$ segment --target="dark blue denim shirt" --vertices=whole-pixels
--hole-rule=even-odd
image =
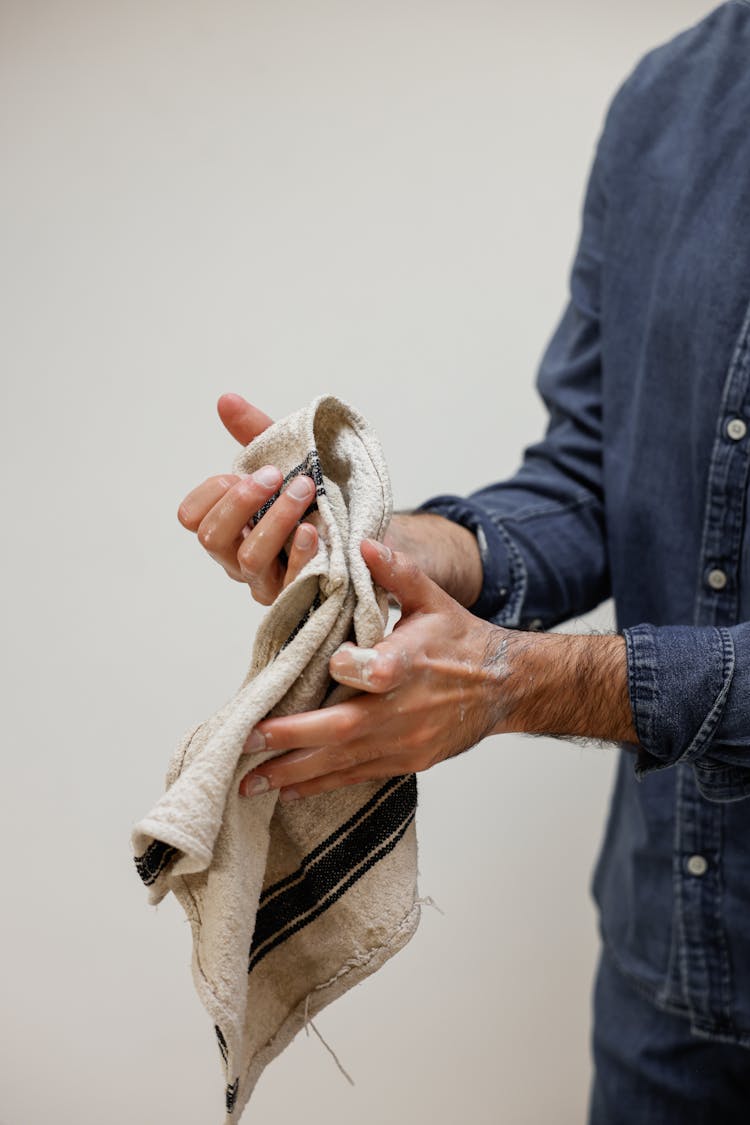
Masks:
[[[473,612],[500,625],[543,629],[591,609],[611,594],[627,649],[629,687],[640,747],[621,748],[607,830],[593,880],[603,938],[619,965],[662,1007],[685,1015],[699,1034],[750,1046],[750,532],[747,516],[750,451],[750,6],[726,2],[695,27],[645,57],[613,98],[598,145],[585,200],[580,241],[572,270],[569,302],[542,361],[537,385],[550,414],[546,436],[527,450],[516,476],[465,497],[439,496],[422,506],[464,524],[477,534],[484,566],[484,587]]]

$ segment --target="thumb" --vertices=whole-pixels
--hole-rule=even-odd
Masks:
[[[361,545],[361,553],[375,582],[393,595],[401,607],[403,614],[410,614],[418,610],[432,609],[442,597],[442,591],[409,557],[401,552],[392,550],[376,540],[364,539]]]
[[[218,399],[217,408],[221,420],[227,430],[241,445],[246,446],[269,427],[274,422],[269,416],[236,393],[225,393]]]

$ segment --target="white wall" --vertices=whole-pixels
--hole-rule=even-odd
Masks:
[[[539,435],[544,419],[532,387],[535,366],[563,303],[586,173],[608,97],[643,52],[709,10],[701,0],[536,2],[343,0],[179,0],[1,0],[0,5],[0,271],[4,559],[5,743],[1,817],[5,840],[3,957],[0,961],[0,1121],[5,1125],[129,1125],[134,1120],[199,1125],[221,1120],[222,1080],[213,1032],[191,986],[189,929],[174,901],[149,909],[129,858],[129,828],[161,791],[165,764],[184,729],[212,713],[240,684],[260,613],[175,520],[179,499],[204,477],[227,468],[235,452],[215,413],[217,396],[237,389],[279,417],[326,390],[342,395],[368,415],[383,440],[401,507],[442,490],[465,491],[514,470],[521,447]],[[317,1022],[358,1084],[350,1089],[317,1039],[302,1035],[264,1075],[246,1117],[261,1123],[571,1124],[582,1121],[589,1079],[587,1007],[597,939],[586,889],[606,809],[613,754],[549,741],[498,738],[420,777],[420,891],[434,897],[446,915],[426,909],[418,935],[385,969],[322,1013]]]

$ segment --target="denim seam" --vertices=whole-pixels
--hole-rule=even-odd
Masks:
[[[732,981],[730,956],[727,936],[722,920],[722,911],[724,899],[723,866],[720,861],[716,865],[716,886],[714,920],[714,928],[720,950],[720,965],[719,965],[722,1011],[727,1024],[732,1025]],[[718,852],[719,856],[723,855],[725,810],[723,806],[716,810],[716,816]]]
[[[690,962],[688,948],[688,908],[685,901],[685,876],[682,864],[682,857],[685,850],[685,837],[686,825],[690,823],[690,818],[686,815],[688,803],[686,796],[687,776],[687,767],[678,763],[675,767],[676,778],[675,789],[675,841],[673,859],[673,884],[678,947],[678,963],[683,996],[692,1026],[695,1016],[691,985]]]
[[[521,613],[526,594],[528,583],[528,574],[521,552],[510,534],[502,524],[495,524],[497,529],[502,537],[507,552],[510,574],[510,593],[503,609],[495,618],[496,624],[511,627],[517,626],[520,622]]]
[[[642,747],[650,756],[658,760],[658,756],[652,751],[655,745],[654,720],[658,704],[658,682],[656,674],[655,647],[650,626],[636,626],[622,631],[626,644],[626,651],[629,691],[633,713],[634,725]]]
[[[724,628],[716,628],[721,647],[722,657],[722,684],[712,706],[692,741],[680,758],[683,762],[691,762],[703,752],[713,738],[722,715],[733,677],[735,664],[734,644],[728,629]]]

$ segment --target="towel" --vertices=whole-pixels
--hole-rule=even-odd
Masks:
[[[238,1120],[265,1066],[282,1051],[312,1015],[372,973],[408,942],[418,926],[416,813],[417,789],[415,774],[357,784],[283,805],[276,790],[249,799],[238,796],[238,784],[246,772],[275,755],[270,751],[242,754],[243,741],[262,718],[300,712],[348,699],[354,692],[332,681],[328,669],[329,656],[347,639],[369,648],[382,639],[387,618],[387,596],[373,582],[358,548],[363,537],[382,538],[391,513],[390,482],[380,445],[363,417],[334,396],[322,396],[300,411],[270,427],[235,457],[233,472],[249,473],[269,462],[283,470],[285,484],[298,473],[312,476],[317,496],[304,518],[318,528],[319,550],[266,613],[255,638],[250,667],[239,689],[217,712],[184,735],[169,763],[165,793],[131,832],[136,867],[154,905],[172,890],[185,912],[192,928],[192,972],[196,989],[214,1025],[226,1079],[224,1125]]]

